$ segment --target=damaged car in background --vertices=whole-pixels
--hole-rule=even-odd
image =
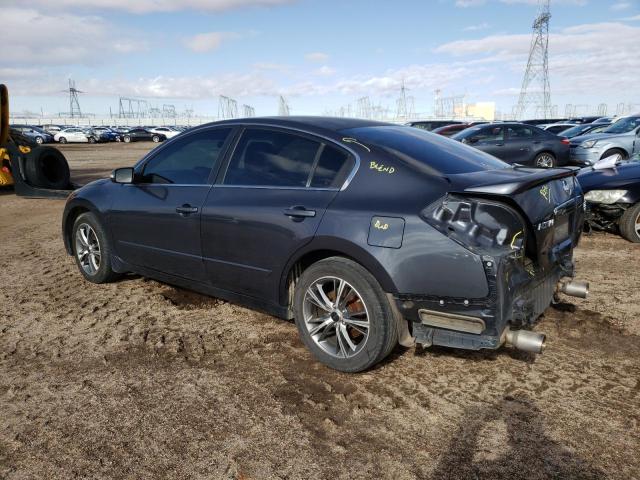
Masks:
[[[610,156],[598,162],[592,167],[582,169],[577,178],[584,192],[587,206],[585,224],[587,231],[594,230],[607,231],[620,234],[624,238],[632,242],[640,243],[640,153],[635,155],[630,160],[625,160],[618,154]]]
[[[584,199],[573,168],[541,169],[507,164],[472,147],[423,130],[365,120],[313,117],[232,119],[197,127],[163,143],[130,168],[118,168],[111,177],[85,185],[69,197],[63,216],[62,233],[67,252],[74,257],[80,273],[90,282],[105,283],[129,271],[294,320],[303,342],[320,362],[347,373],[365,370],[384,359],[396,345],[437,345],[471,350],[496,349],[504,345],[539,354],[544,348],[545,335],[530,329],[560,292],[585,298],[589,286],[574,279],[573,251],[582,232]]]

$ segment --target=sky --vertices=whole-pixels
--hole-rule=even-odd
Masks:
[[[393,112],[403,82],[419,116],[432,115],[435,89],[445,96],[466,94],[466,102],[492,101],[505,113],[517,102],[531,39],[531,26],[537,11],[537,0],[168,0],[0,0],[0,82],[7,84],[12,94],[12,113],[39,112],[50,115],[69,110],[68,79],[73,78],[79,91],[82,111],[103,115],[117,111],[119,96],[144,98],[153,106],[174,105],[179,112],[190,108],[198,115],[217,115],[220,94],[254,107],[257,115],[277,115],[279,95],[286,97],[291,114],[331,114],[367,95],[372,103]],[[640,105],[640,0],[551,0],[549,63],[552,101],[562,113],[567,103],[593,106],[607,102],[610,114],[620,102]]]

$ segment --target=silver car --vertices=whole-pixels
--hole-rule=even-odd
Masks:
[[[623,159],[629,158],[640,150],[640,114],[633,115],[621,118],[600,133],[581,135],[570,139],[570,163],[586,166],[592,165],[601,159],[616,154],[620,154]]]

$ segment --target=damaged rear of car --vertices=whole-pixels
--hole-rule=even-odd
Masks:
[[[397,127],[375,127],[348,132],[378,156],[373,165],[383,164],[397,172],[402,171],[391,158],[397,159],[430,181],[425,186],[434,198],[417,212],[417,220],[404,216],[405,221],[402,248],[385,255],[382,260],[393,273],[397,292],[393,294],[397,317],[408,320],[409,332],[400,335],[401,343],[445,346],[466,349],[495,349],[507,343],[526,351],[540,353],[544,347],[545,336],[528,330],[560,292],[585,298],[589,285],[571,280],[574,274],[573,250],[579,241],[584,214],[584,199],[573,168],[543,169],[510,166],[469,147],[419,131],[404,132]],[[412,190],[410,179],[395,178],[402,191],[395,191],[397,196],[429,197]],[[383,162],[379,159],[382,152],[391,157]]]

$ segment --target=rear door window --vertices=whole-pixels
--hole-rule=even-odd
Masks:
[[[321,153],[317,164],[314,171],[310,186],[314,188],[340,188],[344,183],[354,167],[355,163],[354,159],[346,152],[330,146],[325,145]]]
[[[321,143],[299,135],[273,130],[254,128],[247,128],[242,135],[231,159],[223,182],[225,185],[248,186],[301,187],[307,187],[312,169],[320,152]],[[326,159],[325,164],[331,163]]]
[[[533,129],[524,125],[512,125],[507,127],[508,137],[511,140],[518,140],[529,139],[534,136]]]

